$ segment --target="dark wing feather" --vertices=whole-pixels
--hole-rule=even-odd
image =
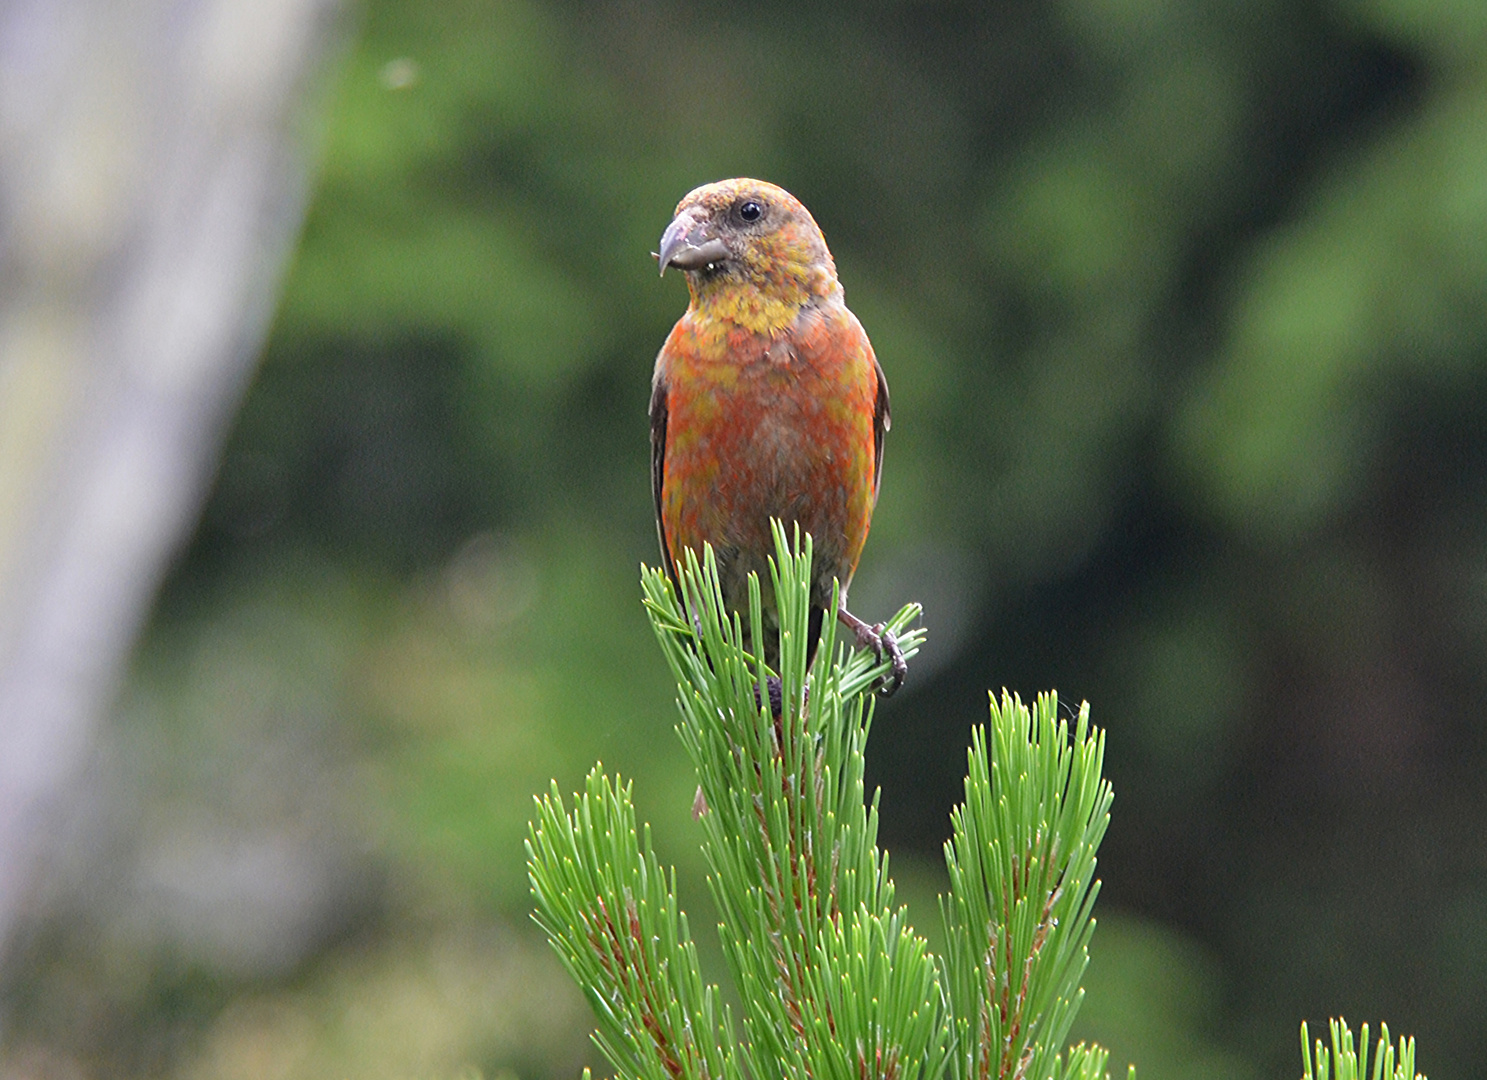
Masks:
[[[885,437],[886,433],[891,427],[891,420],[889,390],[883,370],[869,344],[869,352],[872,356],[877,385],[873,420],[875,465],[873,488],[873,497],[875,506],[880,485]]]
[[[673,583],[680,587],[674,562],[668,547],[662,514],[662,503],[668,412],[668,386],[658,371],[653,383],[653,391],[649,408],[651,431],[651,480],[658,540],[665,570]]]

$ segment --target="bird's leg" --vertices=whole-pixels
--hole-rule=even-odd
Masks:
[[[900,688],[907,676],[907,662],[894,634],[882,623],[870,625],[847,610],[845,606],[840,606],[837,612],[838,621],[854,633],[858,646],[871,649],[880,661],[886,653],[891,663],[891,674],[879,688],[879,694],[884,697],[890,696]]]

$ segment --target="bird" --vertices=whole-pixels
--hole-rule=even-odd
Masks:
[[[866,540],[879,491],[885,437],[891,425],[888,383],[864,328],[846,304],[833,257],[815,220],[799,200],[774,183],[738,177],[699,186],[681,199],[655,253],[661,275],[673,267],[685,273],[690,303],[669,334],[656,358],[650,405],[652,487],[662,563],[674,583],[682,550],[712,545],[725,606],[748,619],[748,575],[757,573],[762,586],[766,663],[777,665],[779,626],[767,567],[774,550],[771,518],[811,535],[814,546],[807,661],[814,655],[836,582],[839,602],[833,614],[862,646],[891,661],[878,693],[891,696],[904,682],[908,667],[896,636],[881,623],[872,625],[847,610],[847,593]]]

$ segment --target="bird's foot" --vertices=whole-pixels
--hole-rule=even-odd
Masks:
[[[843,607],[838,610],[839,621],[854,633],[858,647],[871,649],[880,662],[886,656],[890,662],[890,673],[877,687],[879,695],[886,698],[893,695],[902,685],[907,675],[907,662],[894,634],[882,623],[871,625],[853,615]]]

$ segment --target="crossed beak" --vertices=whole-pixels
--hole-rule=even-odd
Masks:
[[[678,215],[664,231],[657,255],[661,276],[670,265],[685,271],[692,271],[727,258],[729,251],[724,241],[713,234],[711,225],[706,216],[694,210],[687,210]]]

